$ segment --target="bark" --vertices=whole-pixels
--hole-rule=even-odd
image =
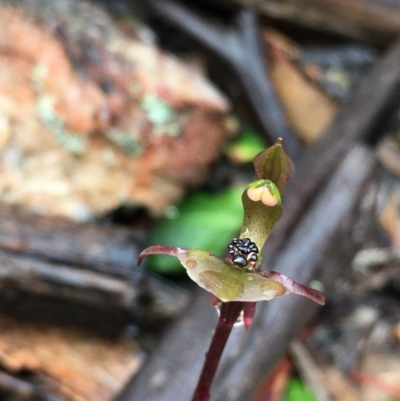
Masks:
[[[215,3],[231,6],[240,5],[253,8],[266,16],[323,31],[341,35],[354,39],[385,46],[389,41],[394,39],[400,32],[400,2],[396,0],[390,2],[379,0],[294,0],[211,0]]]
[[[118,398],[118,401],[177,400],[189,400],[193,392],[204,361],[204,356],[209,344],[213,329],[218,319],[215,311],[210,305],[210,295],[198,288],[186,313],[179,318],[169,330],[144,368],[127,385]]]
[[[155,276],[147,274],[137,267],[137,257],[142,247],[142,241],[130,230],[109,225],[93,224],[80,224],[61,218],[40,216],[31,214],[19,208],[0,205],[0,285],[2,289],[0,300],[0,307],[4,310],[10,310],[21,315],[55,321],[73,323],[80,323],[93,328],[101,327],[119,331],[127,322],[138,321],[145,325],[157,323],[161,327],[184,306],[186,299],[185,292],[164,282]]]

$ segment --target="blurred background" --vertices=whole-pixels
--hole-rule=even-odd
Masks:
[[[259,307],[250,333],[238,326],[229,342],[212,389],[212,401],[400,401],[400,0],[218,0],[196,1],[148,0],[0,0],[0,401],[190,401],[217,318],[208,293],[199,291],[172,257],[152,257],[138,268],[137,256],[147,245],[162,244],[198,248],[223,256],[231,239],[239,232],[242,221],[241,192],[254,177],[252,158],[281,136],[295,171],[284,193],[284,215],[264,249],[264,269],[276,270],[326,293],[328,303],[322,308],[291,295]]]

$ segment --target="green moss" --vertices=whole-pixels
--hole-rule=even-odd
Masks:
[[[313,394],[304,384],[299,378],[293,377],[289,381],[285,390],[283,399],[286,401],[317,401],[316,397]]]
[[[148,95],[144,96],[141,102],[141,106],[146,115],[150,122],[157,126],[165,125],[169,123],[173,120],[174,114],[173,109],[168,106],[165,102],[153,94]]]
[[[264,149],[266,145],[261,137],[261,135],[255,131],[247,129],[242,131],[238,137],[228,145],[225,151],[229,158],[234,161],[238,163],[247,163],[251,162],[256,155]]]
[[[135,134],[130,132],[126,132],[113,129],[109,129],[105,134],[108,139],[116,145],[123,149],[128,156],[136,156],[142,153],[143,147],[139,143]]]
[[[181,131],[179,125],[175,121],[176,115],[173,109],[169,106],[160,98],[153,94],[148,94],[143,97],[140,103],[142,110],[144,111],[147,118],[153,125],[155,128],[155,133],[166,133],[173,137],[180,135]]]
[[[54,103],[53,99],[49,96],[43,95],[39,99],[36,106],[37,113],[39,117],[46,126],[54,135],[58,143],[65,147],[68,151],[76,155],[80,155],[85,152],[87,144],[87,139],[77,134],[65,129],[65,123],[54,111],[53,103]]]

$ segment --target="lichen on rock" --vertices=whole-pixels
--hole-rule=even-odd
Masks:
[[[125,202],[145,206],[153,214],[162,214],[168,206],[178,201],[188,187],[200,183],[206,175],[210,165],[217,156],[226,136],[225,119],[229,106],[228,102],[199,72],[173,57],[165,54],[143,34],[137,24],[122,24],[98,4],[87,1],[65,0],[54,2],[46,0],[18,0],[11,2],[1,0],[0,5],[0,23],[2,30],[0,41],[0,154],[2,162],[0,176],[0,193],[3,201],[20,204],[44,212],[74,217],[99,213]]]

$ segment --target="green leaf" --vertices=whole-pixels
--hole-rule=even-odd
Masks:
[[[210,292],[225,302],[235,300],[239,297],[244,293],[244,283],[240,281],[233,278],[226,274],[209,270],[207,270],[199,274],[199,283]]]
[[[317,401],[316,397],[313,394],[303,383],[299,378],[294,377],[290,379],[285,390],[283,400],[286,401]]]
[[[236,139],[226,148],[226,153],[229,158],[235,162],[240,163],[247,163],[252,161],[256,155],[260,152],[265,148],[265,144],[260,135],[260,134],[253,130],[248,129],[241,132],[237,139]]]
[[[244,187],[235,186],[227,189],[221,193],[213,194],[202,192],[196,192],[189,195],[177,209],[173,218],[165,218],[151,231],[149,240],[151,244],[175,245],[180,247],[202,249],[218,255],[224,255],[226,246],[239,231],[242,223],[243,213],[240,197]],[[176,259],[157,256],[151,256],[149,263],[150,268],[159,273],[164,274],[182,273],[184,269]]]
[[[279,138],[274,145],[259,153],[254,159],[254,165],[257,177],[259,179],[271,180],[277,187],[281,191],[282,191],[292,172],[292,169],[290,160],[283,148],[282,143],[282,139]]]

